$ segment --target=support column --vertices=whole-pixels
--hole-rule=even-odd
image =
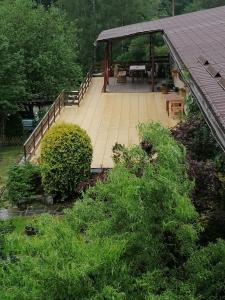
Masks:
[[[106,92],[107,85],[109,82],[109,44],[108,41],[105,49],[104,69],[104,81],[103,92]]]
[[[113,51],[112,42],[110,42],[110,67],[112,67],[113,61]]]
[[[155,61],[154,46],[154,41],[152,33],[150,36],[150,58],[151,72],[151,76],[152,88],[152,92],[154,92],[155,88],[155,80],[154,76],[155,70]]]

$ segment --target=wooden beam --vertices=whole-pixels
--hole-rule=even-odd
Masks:
[[[151,34],[150,37],[150,58],[151,72],[151,76],[152,88],[152,92],[154,92],[155,88],[155,83],[154,79],[155,80],[154,76],[155,70],[155,62],[154,47],[154,43],[153,34]]]
[[[109,80],[110,70],[110,45],[108,42],[107,51],[107,57],[106,55],[107,62],[107,69],[106,67],[107,75],[107,84],[109,84]]]
[[[113,46],[111,41],[110,43],[110,67],[112,67],[113,59]]]
[[[106,92],[107,85],[109,82],[109,43],[107,43],[105,49],[104,67],[104,81],[103,92]]]
[[[152,36],[150,33],[149,38],[149,60],[151,66],[152,49]]]

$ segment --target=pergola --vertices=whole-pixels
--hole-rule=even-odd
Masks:
[[[150,56],[149,60],[153,68],[155,59],[154,54],[154,46],[152,39],[153,34],[161,32],[166,43],[170,50],[170,52],[190,90],[196,98],[198,104],[204,115],[206,120],[221,146],[225,151],[225,6],[216,8],[152,21],[125,26],[103,31],[97,39],[97,43],[106,43],[105,54],[104,91],[109,80],[109,73],[108,73],[112,48],[112,42],[124,38],[146,34],[150,34]]]
[[[114,39],[106,40],[105,52],[104,61],[104,81],[103,92],[106,92],[107,85],[109,84],[109,80],[110,74],[109,76],[110,71],[110,67],[111,67],[113,63],[113,58],[112,60],[113,54],[112,56],[113,50],[113,42],[116,40],[121,40],[121,37],[117,39]],[[148,64],[149,63],[151,67],[151,76],[152,88],[152,92],[154,92],[155,88],[154,80],[155,64],[158,60],[158,58],[155,58],[154,44],[153,39],[153,33],[149,33],[149,60]]]

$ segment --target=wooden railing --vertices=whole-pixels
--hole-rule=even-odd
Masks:
[[[62,91],[55,101],[44,116],[41,121],[34,130],[30,136],[27,140],[24,145],[24,156],[25,160],[29,160],[39,145],[43,137],[46,132],[51,126],[55,121],[57,116],[58,116],[65,105],[74,104],[79,105],[85,94],[87,90],[90,85],[93,75],[92,69],[90,69],[85,78],[83,82],[82,82],[78,91]]]
[[[89,87],[92,80],[93,74],[92,67],[87,74],[83,82],[81,83],[80,88],[78,92],[78,104],[79,106],[80,102],[83,98],[88,88]]]
[[[128,67],[131,65],[139,65],[144,64],[148,67],[152,66],[151,65],[151,61],[149,60],[129,61],[120,61],[115,60],[110,63],[110,66],[120,65]],[[170,60],[169,55],[166,55],[162,56],[155,56],[155,60],[154,58],[155,63],[169,63]],[[104,72],[104,62],[98,62],[94,64],[93,69],[97,74],[97,72],[101,73]]]
[[[44,135],[46,132],[55,121],[57,116],[59,115],[61,111],[64,106],[65,101],[64,96],[64,92],[62,92],[57,98],[55,101],[44,116],[41,121],[34,130],[30,136],[27,140],[24,145],[24,154],[25,160],[29,159],[35,151]]]
[[[81,84],[79,88],[79,90],[75,91],[64,91],[65,99],[65,103],[69,105],[70,104],[77,104],[79,107],[79,105],[85,94],[88,88],[89,87],[92,80],[93,74],[93,69],[91,68],[89,72],[87,74],[85,78]]]
[[[113,60],[112,65],[123,65],[127,66],[134,65],[139,65],[144,64],[148,66],[151,65],[151,61],[143,60],[139,60],[141,61],[114,61]],[[154,59],[155,63],[169,63],[169,56],[156,56]]]

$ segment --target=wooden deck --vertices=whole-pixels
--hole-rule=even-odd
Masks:
[[[161,93],[102,93],[103,78],[93,78],[93,81],[84,98],[81,102],[79,106],[66,106],[57,118],[56,123],[60,123],[64,122],[77,124],[87,131],[92,141],[94,151],[93,155],[92,168],[110,168],[113,166],[112,157],[112,147],[117,142],[127,146],[132,144],[139,143],[136,127],[138,123],[143,122],[155,121],[159,122],[166,127],[172,127],[176,125],[177,121],[168,117],[166,110],[166,105],[164,97]],[[36,152],[32,160],[37,161],[40,154],[40,146]]]

